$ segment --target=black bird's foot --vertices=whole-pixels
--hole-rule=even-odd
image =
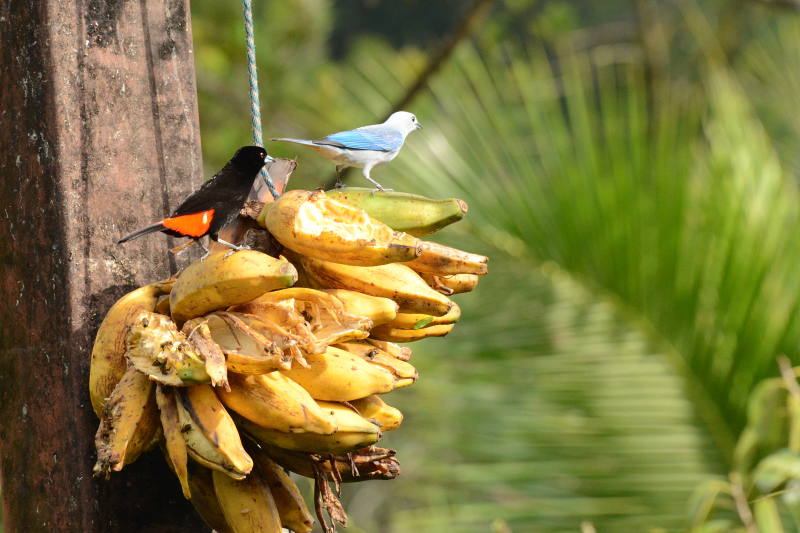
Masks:
[[[217,243],[218,242],[227,246],[232,249],[223,256],[223,260],[228,258],[229,256],[238,251],[245,250],[250,250],[250,247],[246,245],[236,245],[225,241],[221,239],[217,239]]]

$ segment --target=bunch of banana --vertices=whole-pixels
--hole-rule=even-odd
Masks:
[[[314,521],[287,470],[316,481],[315,507],[325,532],[333,529],[320,518],[323,506],[333,521],[345,524],[346,516],[337,498],[341,483],[394,478],[401,472],[394,451],[374,446],[385,432],[399,428],[404,416],[380,396],[415,382],[419,374],[408,361],[412,350],[398,343],[448,334],[460,317],[460,309],[448,296],[473,289],[478,277],[487,273],[486,258],[420,239],[464,217],[466,206],[461,200],[433,200],[401,193],[351,189],[329,192],[290,191],[263,209],[258,219],[268,238],[259,240],[282,249],[280,258],[255,250],[216,253],[189,266],[174,279],[145,286],[123,297],[110,309],[96,336],[90,375],[91,402],[101,421],[96,437],[98,460],[94,473],[107,477],[159,445],[183,492],[210,526],[220,532],[280,531],[285,527],[296,533],[311,531]]]

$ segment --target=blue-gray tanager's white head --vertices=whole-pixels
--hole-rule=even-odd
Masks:
[[[374,184],[379,190],[386,190],[370,177],[371,169],[389,162],[397,155],[407,135],[412,131],[422,128],[414,115],[403,110],[393,114],[382,124],[361,127],[353,130],[332,134],[317,140],[304,140],[284,138],[274,138],[273,141],[284,141],[308,146],[336,164],[337,180],[337,188],[342,186],[339,176],[340,171],[347,167],[362,168],[364,177]]]

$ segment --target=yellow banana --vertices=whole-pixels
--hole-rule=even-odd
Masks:
[[[397,263],[371,267],[363,267],[343,265],[303,256],[302,263],[303,267],[310,278],[321,286],[328,288],[346,289],[370,295],[392,299],[397,303],[401,312],[412,313],[422,313],[434,316],[442,316],[452,308],[452,301],[431,288],[410,267]]]
[[[173,320],[181,327],[186,320],[204,315],[212,311],[248,301],[266,292],[291,286],[297,279],[297,271],[291,264],[284,260],[277,259],[256,251],[244,250],[226,257],[227,252],[212,253],[204,260],[197,260],[184,270],[179,277],[170,295],[170,307]]]
[[[159,426],[159,415],[155,397],[155,384],[133,367],[129,367],[111,394],[102,411],[100,424],[95,439],[98,457],[94,470],[94,475],[109,477],[111,471],[120,471],[124,466],[133,462],[153,441]]]
[[[311,533],[315,521],[308,509],[298,488],[285,471],[276,463],[260,448],[251,443],[246,447],[264,477],[274,500],[281,520],[281,525],[295,533]]]
[[[476,274],[457,274],[444,276],[440,276],[424,272],[417,272],[423,280],[436,291],[448,296],[473,291],[477,284],[480,277]]]
[[[373,328],[370,333],[371,338],[397,343],[411,342],[417,340],[432,337],[441,337],[447,335],[453,328],[455,324],[446,324],[430,326],[417,329],[405,329],[393,328],[388,325],[384,325]]]
[[[395,388],[412,384],[418,377],[418,371],[410,364],[394,357],[388,353],[370,344],[365,344],[353,342],[347,342],[335,346],[335,347],[346,351],[366,361],[371,364],[376,365],[390,372],[396,378]]]
[[[154,311],[160,296],[169,293],[173,285],[174,281],[165,281],[148,285],[135,290],[123,296],[110,308],[98,330],[92,351],[89,381],[90,397],[93,409],[99,418],[106,400],[127,370],[127,362],[124,356],[126,349],[125,340],[128,328],[141,310]]]
[[[312,335],[314,339],[309,343],[316,345],[310,351],[306,345],[306,351],[316,352],[323,351],[316,348],[320,345],[327,345],[346,340],[366,338],[373,324],[369,318],[349,313],[340,300],[328,293],[308,288],[294,287],[267,293],[249,302],[231,307],[228,311],[253,315],[272,322],[301,337]]]
[[[408,313],[398,313],[395,319],[385,324],[388,327],[400,329],[418,329],[438,325],[452,324],[458,321],[461,315],[460,308],[454,303],[450,311],[446,314],[440,317],[434,317],[429,315]]]
[[[369,338],[364,341],[382,350],[392,356],[402,361],[408,361],[412,354],[411,348],[404,346],[400,346],[392,342],[382,341],[375,339]]]
[[[484,275],[488,273],[487,257],[462,251],[433,242],[422,242],[422,252],[416,259],[404,263],[415,271],[425,272],[442,276],[448,275],[465,274]]]
[[[216,345],[224,355],[224,363],[229,371],[244,374],[260,374],[291,367],[291,356],[285,354],[273,341],[254,331],[241,322],[224,313],[214,313],[187,321],[184,326],[184,330],[195,328]]]
[[[188,478],[189,486],[191,490],[191,502],[201,517],[206,523],[210,527],[217,533],[234,533],[228,523],[221,508],[214,489],[212,470],[193,462],[190,465]]]
[[[396,231],[401,231],[417,237],[422,237],[433,233],[446,226],[463,218],[467,211],[467,205],[464,201],[452,198],[441,200],[428,199],[422,196],[392,191],[374,191],[373,189],[349,187],[327,191],[328,196],[341,203],[364,210],[373,218],[381,221]]]
[[[329,347],[324,354],[306,354],[306,360],[309,364],[309,368],[298,367],[280,372],[300,385],[315,399],[331,401],[347,401],[371,395],[389,392],[395,387],[395,378],[391,373],[375,365],[371,365],[360,358],[340,349]]]
[[[246,419],[241,421],[240,427],[259,442],[265,442],[288,450],[303,451],[320,454],[341,454],[357,450],[376,443],[380,436],[380,428],[363,417],[343,405],[338,403],[319,401],[319,408],[329,414],[339,428],[333,435],[322,435],[311,433],[287,433],[265,428]]]
[[[294,190],[284,194],[274,203],[265,207],[265,212],[259,216],[259,222],[285,247],[308,256],[345,264],[366,266],[409,261],[420,255],[420,240],[408,234],[396,232],[381,222],[372,218],[363,210],[347,206],[331,199],[322,191],[313,192]]]
[[[272,496],[260,471],[255,470],[243,480],[236,480],[216,470],[212,471],[214,490],[218,501],[228,525],[234,533],[282,533],[280,516]]]
[[[191,384],[203,384],[211,382],[203,361],[195,349],[187,340],[185,335],[177,330],[173,321],[168,317],[141,310],[130,327],[126,340],[127,351],[125,355],[131,365],[151,379],[165,385],[180,386]]]
[[[389,431],[397,428],[401,424],[403,417],[402,413],[397,409],[388,405],[378,395],[371,395],[371,396],[350,402],[349,403],[358,410],[363,417],[367,419],[374,419],[380,422],[382,431]]]
[[[188,459],[186,445],[181,430],[181,425],[178,416],[176,400],[174,393],[170,388],[164,388],[161,384],[157,384],[155,396],[160,414],[160,418],[166,443],[166,454],[173,470],[180,482],[185,497],[191,500],[191,493],[188,476]]]
[[[344,309],[349,313],[358,316],[369,318],[374,326],[389,322],[395,318],[399,310],[397,303],[390,299],[376,296],[372,296],[358,292],[342,289],[323,289],[321,290],[333,296],[343,303]]]
[[[230,374],[230,392],[218,390],[218,395],[223,403],[241,416],[265,427],[284,432],[303,432],[321,434],[333,434],[337,429],[334,419],[318,407],[311,396],[299,385],[279,372],[272,372],[268,374],[249,376]]]
[[[175,388],[177,410],[188,452],[190,456],[206,467],[221,471],[236,479],[242,479],[249,473],[253,465],[252,460],[245,452],[235,425],[210,385],[194,385],[196,386]]]

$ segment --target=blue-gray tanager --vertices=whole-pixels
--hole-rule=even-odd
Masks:
[[[274,138],[273,141],[284,141],[308,146],[336,164],[337,188],[343,186],[340,180],[340,171],[347,167],[362,168],[364,177],[371,182],[380,190],[386,190],[369,176],[371,169],[385,164],[395,158],[403,144],[406,137],[411,131],[422,128],[414,115],[403,110],[393,114],[382,124],[361,127],[353,130],[332,134],[317,140],[302,140],[286,138]]]

